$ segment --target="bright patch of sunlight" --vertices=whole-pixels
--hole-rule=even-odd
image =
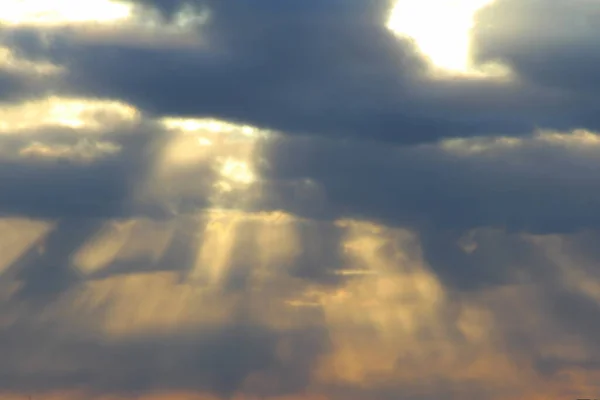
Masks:
[[[229,157],[217,160],[220,178],[215,183],[213,187],[215,191],[213,194],[213,199],[214,205],[218,207],[220,202],[218,199],[219,195],[236,192],[240,195],[254,183],[256,182],[256,176],[253,170],[251,159],[241,159]]]
[[[19,104],[7,106],[0,109],[0,131],[7,133],[18,131],[34,129],[47,125],[69,127],[67,128],[101,129],[112,123],[136,121],[139,117],[139,113],[134,107],[117,101],[103,100],[93,100],[73,98],[50,97],[45,99],[30,101]]]
[[[490,4],[495,0],[399,0],[392,10],[386,26],[399,36],[411,38],[422,52],[440,72],[449,72],[453,74],[474,75],[504,75],[507,71],[497,65],[488,65],[477,68],[472,65],[471,54],[471,30],[473,26],[475,14],[484,7]]]
[[[162,119],[161,122],[167,129],[193,133],[201,132],[201,131],[214,133],[231,134],[236,134],[249,137],[264,136],[267,132],[259,128],[248,125],[242,125],[209,118],[197,119],[191,119],[167,117]]]
[[[242,161],[230,158],[227,158],[221,162],[222,166],[220,170],[222,176],[234,182],[245,184],[250,184],[255,181],[255,176],[247,162]]]
[[[165,174],[165,169],[169,169],[181,167],[187,167],[205,162],[212,156],[215,150],[211,148],[214,144],[211,139],[203,136],[198,136],[187,135],[174,137],[172,141],[165,147],[161,161],[156,167]]]
[[[2,5],[0,9],[0,23],[11,25],[48,25],[52,26],[73,23],[82,23],[86,22],[107,23],[120,21],[130,17],[132,6],[125,3],[112,0],[18,0],[2,0]]]
[[[212,207],[230,207],[247,201],[256,194],[257,187],[253,185],[258,180],[254,167],[256,141],[269,133],[255,127],[211,119],[186,119],[169,117],[159,120],[165,128],[173,133],[171,142],[166,148],[160,161],[157,165],[155,174],[151,182],[164,181],[169,183],[158,185],[152,184],[146,189],[173,199],[183,195],[201,198],[210,192],[209,201]],[[192,186],[190,183],[189,176],[195,168],[198,172]],[[213,171],[206,175],[207,170]]]

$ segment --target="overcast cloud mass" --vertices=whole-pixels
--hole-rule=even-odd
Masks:
[[[286,400],[567,399],[600,397],[600,26],[599,0],[462,0],[445,9],[446,0],[62,0],[0,0],[0,396],[5,399],[227,400]],[[447,66],[460,54],[461,42],[470,53],[462,69]]]

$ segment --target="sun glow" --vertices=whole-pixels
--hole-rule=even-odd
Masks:
[[[476,72],[471,60],[471,40],[470,35],[474,22],[475,13],[484,7],[490,4],[495,0],[399,0],[393,8],[386,26],[399,36],[411,38],[425,56],[429,58],[432,64],[439,69],[455,73],[467,74]],[[486,73],[489,73],[490,66],[486,66]]]

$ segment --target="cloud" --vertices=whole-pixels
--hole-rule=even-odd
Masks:
[[[39,80],[35,79],[31,80],[31,77],[18,71],[16,71],[12,68],[7,68],[7,66],[0,63],[0,101],[5,102],[17,99],[27,98],[43,88],[43,85],[39,84]]]
[[[3,214],[34,216],[45,218],[59,218],[80,215],[93,216],[106,216],[119,215],[126,211],[131,188],[143,172],[138,169],[145,158],[135,153],[136,149],[130,147],[125,151],[115,152],[116,144],[89,141],[87,146],[84,142],[60,145],[49,145],[41,141],[26,144],[21,147],[18,159],[6,159],[1,162],[0,184],[2,191],[0,202]],[[150,134],[142,138],[142,143],[146,142],[151,136]]]
[[[238,391],[252,374],[267,371],[281,363],[277,358],[276,345],[287,340],[292,345],[303,345],[304,351],[309,351],[311,345],[318,347],[318,337],[310,332],[275,333],[259,327],[239,325],[216,329],[212,328],[173,335],[149,335],[145,337],[106,341],[78,332],[66,332],[50,327],[22,323],[2,330],[1,343],[13,343],[13,347],[3,346],[4,359],[0,367],[5,383],[2,389],[37,393],[72,387],[84,387],[92,395],[110,392],[134,394],[169,389],[212,392],[227,396]],[[272,388],[284,392],[303,382],[295,383],[293,376],[287,376],[288,381],[280,383],[281,388]],[[57,368],[51,366],[52,358],[60,355]],[[301,375],[295,379],[303,379]]]
[[[0,331],[0,344],[5,355],[0,363],[0,373],[4,378],[0,391],[43,392],[75,388],[84,390],[90,395],[149,393],[168,390],[209,392],[225,397],[237,393],[270,395],[297,393],[309,384],[311,368],[319,354],[328,347],[327,333],[319,324],[305,325],[285,317],[290,311],[281,298],[292,294],[266,288],[257,297],[252,294],[252,286],[265,284],[256,271],[248,270],[250,281],[242,286],[232,286],[226,281],[235,278],[249,260],[234,256],[236,251],[246,251],[249,239],[242,235],[232,235],[234,250],[220,247],[220,237],[204,238],[199,249],[186,247],[185,237],[188,220],[167,222],[155,229],[156,234],[175,227],[174,245],[183,251],[173,252],[166,248],[163,270],[153,268],[151,259],[136,258],[136,249],[153,240],[147,221],[130,221],[136,228],[125,243],[117,243],[117,256],[137,262],[138,270],[118,270],[119,262],[100,266],[107,269],[106,274],[86,275],[78,249],[86,253],[85,242],[92,238],[87,248],[101,245],[107,241],[119,240],[118,233],[98,219],[76,218],[62,221],[30,246],[5,270],[2,277],[3,319]],[[273,227],[247,216],[246,229],[253,227],[258,241],[252,247],[260,252],[251,267],[275,274],[291,251],[280,254],[259,243],[262,236],[281,233],[277,225]],[[185,265],[185,250],[195,252],[192,265]],[[309,320],[318,321],[319,314],[308,313]],[[20,225],[13,222],[5,228],[16,230]],[[177,273],[191,278],[177,279]],[[279,285],[291,285],[281,278]],[[308,314],[297,310],[296,317]],[[21,222],[21,229],[32,229]],[[53,361],[57,354],[61,354],[60,361]],[[196,228],[201,232],[204,227],[201,223]],[[223,265],[213,265],[223,258]]]
[[[252,213],[240,216],[232,213],[194,225],[189,218],[168,221],[134,220],[100,224],[98,220],[74,219],[44,231],[38,227],[42,240],[28,232],[31,251],[23,253],[2,275],[2,347],[6,346],[0,366],[6,379],[1,391],[32,391],[40,394],[77,388],[92,396],[115,395],[127,396],[174,392],[211,393],[220,396],[279,396],[303,393],[341,398],[437,397],[451,393],[477,394],[487,399],[541,393],[550,397],[568,388],[578,393],[594,387],[598,350],[595,343],[596,327],[588,322],[597,307],[596,232],[547,236],[505,232],[484,228],[472,231],[456,245],[454,238],[350,220],[327,224]],[[330,241],[331,258],[311,247],[311,238]],[[327,281],[313,274],[298,271],[347,272]],[[14,233],[36,228],[30,223],[6,224]],[[466,255],[452,260],[452,243]]]
[[[578,128],[597,129],[596,104],[584,93],[561,90],[563,86],[519,78],[540,75],[527,72],[515,64],[516,78],[507,80],[456,78],[432,81],[424,76],[427,66],[412,44],[391,34],[383,25],[389,8],[387,2],[376,2],[360,5],[332,1],[323,6],[313,2],[287,9],[265,2],[253,7],[211,2],[197,4],[199,13],[204,13],[204,5],[209,11],[208,21],[197,24],[197,35],[205,41],[205,46],[190,48],[157,48],[98,42],[88,43],[58,30],[50,37],[54,47],[47,57],[68,67],[64,90],[123,99],[153,114],[163,115],[210,116],[280,130],[290,134],[321,135],[337,138],[351,137],[401,143],[431,142],[440,138],[503,134],[524,136],[536,126],[564,130]],[[562,46],[556,50],[570,52],[544,56],[573,59],[574,51],[586,52],[582,47]],[[165,12],[179,10],[175,3],[157,3],[156,7]],[[495,41],[477,40],[480,53],[486,54],[486,43],[493,50]],[[571,79],[567,74],[548,77],[555,81]],[[582,17],[585,10],[577,6],[571,14]],[[497,6],[509,7],[501,0]]]
[[[20,51],[9,44],[5,37],[4,27],[3,30],[3,36],[0,40],[0,102],[5,105],[12,101],[16,101],[38,96],[51,89],[55,81],[62,71],[60,67],[46,61],[39,57],[33,59],[23,56]]]
[[[241,399],[268,398],[287,400],[482,398],[486,399],[590,397],[599,390],[598,306],[600,301],[597,248],[600,198],[597,182],[599,148],[594,41],[594,2],[527,1],[497,0],[476,14],[473,39],[476,62],[500,61],[510,72],[503,76],[439,75],[420,52],[418,44],[392,34],[385,26],[392,2],[302,1],[139,1],[115,6],[127,13],[92,24],[88,9],[45,22],[29,14],[18,20],[0,11],[4,23],[0,51],[0,363],[0,394],[9,398],[32,394],[37,398]],[[31,0],[32,10],[45,5]]]
[[[283,138],[266,145],[264,150],[270,163],[264,171],[274,182],[274,198],[282,199],[277,205],[287,204],[294,212],[315,217],[326,215],[358,215],[398,224],[426,224],[460,230],[483,226],[533,232],[561,232],[598,227],[594,212],[598,202],[594,173],[597,161],[597,135],[583,131],[568,134],[541,133],[527,139],[487,138],[451,140],[435,145],[401,148],[358,142],[347,142],[341,145],[333,141]],[[313,207],[314,201],[294,200],[295,193],[286,188],[295,181],[299,191],[315,198],[319,193],[330,202]]]
[[[598,77],[597,70],[591,66],[597,63],[600,53],[593,44],[600,29],[597,22],[598,8],[596,2],[583,0],[567,3],[555,0],[547,2],[503,0],[495,3],[480,13],[475,32],[477,40],[477,51],[481,59],[500,59],[507,63],[518,72],[520,76],[539,85],[568,91],[573,95],[583,95],[594,103],[594,108],[599,106],[593,95]]]

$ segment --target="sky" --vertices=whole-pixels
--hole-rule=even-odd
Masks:
[[[571,399],[600,397],[600,46],[600,1],[594,0],[64,0],[0,0],[0,395],[1,399],[72,400],[296,400]]]

